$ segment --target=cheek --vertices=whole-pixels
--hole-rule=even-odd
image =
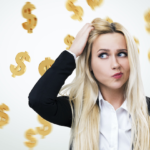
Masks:
[[[126,63],[123,63],[122,67],[123,66],[125,72],[128,73],[130,72],[130,66],[128,61],[124,62]]]
[[[107,76],[106,77],[110,74],[108,67],[110,65],[105,63],[107,62],[101,61],[98,59],[94,59],[94,61],[92,63],[93,72],[95,76],[95,77],[102,78],[103,76]]]
[[[130,67],[129,67],[127,68],[126,69],[126,73],[129,78],[130,72]]]
[[[97,61],[96,63],[96,60],[93,64],[93,71],[95,74],[99,74],[99,75],[104,73],[106,69],[106,67],[103,67],[105,66],[101,63]]]
[[[98,64],[94,66],[93,71],[94,74],[97,80],[102,81],[108,80],[108,78],[110,74],[109,70],[106,65],[105,63],[105,65],[99,64]]]

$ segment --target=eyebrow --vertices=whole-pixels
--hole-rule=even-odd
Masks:
[[[111,51],[108,49],[100,49],[96,52],[103,51]],[[123,50],[127,51],[127,49],[117,49],[117,51],[122,51]]]

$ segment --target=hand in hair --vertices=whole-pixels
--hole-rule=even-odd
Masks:
[[[69,50],[75,54],[76,54],[76,58],[77,57],[82,54],[83,51],[88,39],[89,34],[94,28],[91,23],[86,23],[77,34],[75,40],[74,40],[72,45],[71,46]]]

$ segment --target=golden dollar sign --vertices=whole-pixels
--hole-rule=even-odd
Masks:
[[[113,20],[111,18],[107,17],[104,19],[110,23],[113,23]]]
[[[87,0],[88,5],[89,5],[94,11],[96,6],[100,6],[103,2],[103,0]]]
[[[3,112],[5,111],[9,111],[9,107],[3,103],[4,104],[0,105],[0,119],[1,117],[0,122],[0,129],[1,127],[1,130],[4,125],[8,124],[9,118],[9,116],[5,113]]]
[[[148,59],[150,62],[150,49],[148,52]]]
[[[29,31],[28,32],[28,33],[32,33],[34,31],[32,31],[35,27],[37,23],[37,19],[35,15],[31,14],[31,11],[35,9],[35,6],[29,2],[25,2],[27,3],[23,6],[22,11],[22,16],[27,19],[27,22],[23,23],[22,24],[23,28]]]
[[[17,76],[15,75],[19,76],[25,73],[26,69],[26,67],[24,63],[23,63],[25,60],[29,62],[31,61],[30,56],[29,57],[28,52],[24,51],[26,52],[22,52],[18,53],[15,59],[17,64],[19,65],[16,67],[15,66],[11,64],[10,67],[10,71],[13,73],[12,76],[13,77]]]
[[[38,121],[42,124],[43,124],[42,130],[40,127],[36,127],[37,134],[38,133],[43,136],[40,138],[43,138],[47,135],[52,131],[52,124],[44,119],[39,115],[38,116]],[[46,129],[46,130],[45,131],[45,129]]]
[[[148,33],[150,33],[150,23],[146,25],[145,28]]]
[[[69,46],[65,48],[68,50],[69,50],[71,46],[73,41],[75,38],[69,34],[64,38],[64,43],[67,45]]]
[[[144,20],[148,23],[150,23],[150,9],[149,9],[145,12],[144,16]]]
[[[32,135],[36,135],[37,134],[36,131],[33,130],[33,129],[29,129],[25,132],[25,136],[29,141],[24,142],[24,143],[27,147],[32,148],[36,146],[37,144],[37,139],[33,137],[32,136]]]
[[[139,40],[135,37],[133,35],[134,40],[137,45],[139,45]],[[139,48],[138,49],[138,53],[140,53]]]
[[[74,13],[71,17],[72,19],[82,21],[83,11],[82,7],[78,6],[75,6],[74,3],[75,2],[78,0],[67,0],[66,5],[66,9],[69,11],[73,11]]]
[[[55,61],[50,58],[51,57],[46,57],[48,58],[44,58],[46,59],[40,63],[38,69],[41,76],[43,76],[44,73],[51,67],[54,62]]]
[[[150,9],[149,9],[145,12],[144,16],[144,20],[147,22],[147,26],[146,24],[145,28],[148,33],[150,33]]]

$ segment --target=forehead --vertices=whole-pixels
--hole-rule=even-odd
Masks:
[[[100,49],[98,48],[102,48],[111,49],[109,50],[113,49],[117,49],[126,48],[126,41],[124,35],[120,33],[105,33],[107,34],[102,34],[97,37],[93,43],[93,47],[92,48],[94,51]]]

